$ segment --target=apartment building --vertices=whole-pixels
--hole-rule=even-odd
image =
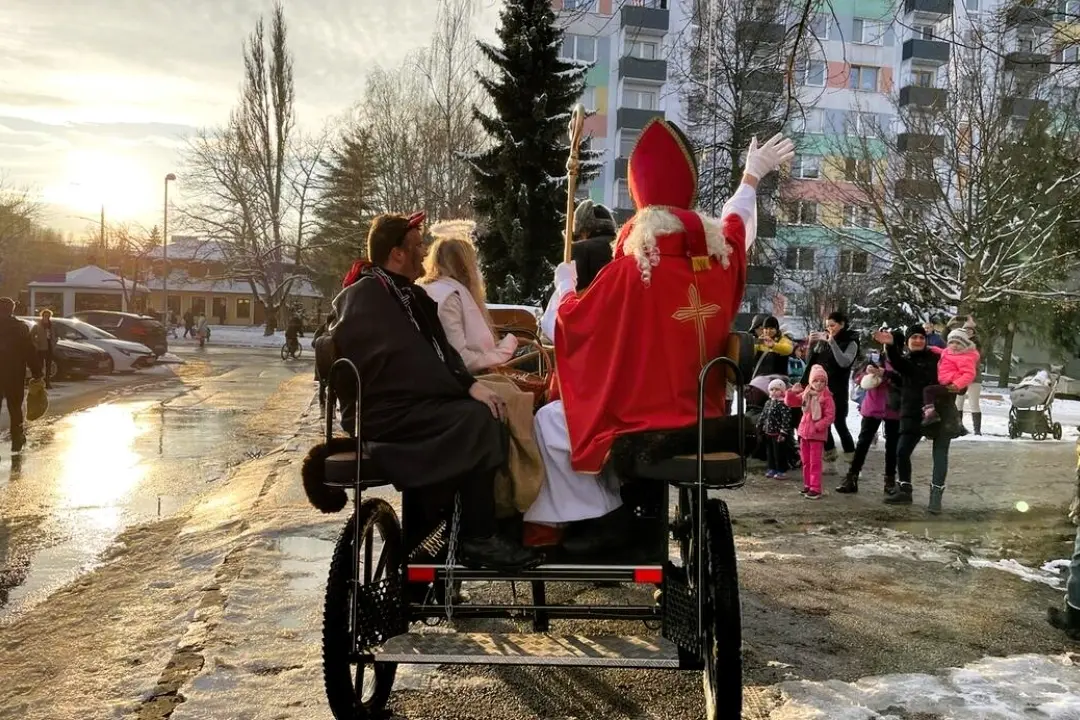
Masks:
[[[565,32],[562,56],[594,63],[586,78],[587,86],[581,102],[593,114],[586,119],[585,132],[592,137],[592,149],[603,150],[601,175],[577,190],[580,198],[588,197],[612,208],[621,223],[634,213],[626,182],[627,159],[644,125],[653,117],[665,117],[680,123],[683,103],[669,79],[668,57],[671,50],[670,29],[684,27],[687,21],[685,9],[689,3],[678,0],[552,0]]]

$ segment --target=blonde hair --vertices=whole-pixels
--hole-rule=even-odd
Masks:
[[[465,286],[481,311],[490,329],[494,327],[486,305],[486,289],[478,264],[478,258],[475,247],[471,240],[455,226],[453,234],[440,234],[438,226],[432,226],[431,233],[435,238],[428,251],[424,261],[424,276],[419,280],[419,284],[428,284],[442,278],[453,279]]]

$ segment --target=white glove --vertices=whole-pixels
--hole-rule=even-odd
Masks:
[[[560,263],[556,268],[555,275],[555,283],[556,291],[560,294],[576,290],[577,280],[576,264],[572,261]]]
[[[789,139],[785,138],[779,132],[759,148],[757,144],[757,137],[753,138],[748,151],[744,172],[760,180],[770,173],[791,160],[795,153],[795,144]]]

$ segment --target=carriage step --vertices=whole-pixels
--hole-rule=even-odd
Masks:
[[[599,635],[595,636],[558,636],[541,633],[506,634],[492,633],[429,633],[425,634],[404,634],[392,638],[374,653],[376,661],[418,664],[441,664],[528,665],[679,669],[679,652],[677,646],[665,639],[657,637]]]

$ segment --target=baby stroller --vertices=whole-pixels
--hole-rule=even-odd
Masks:
[[[1041,370],[1022,379],[1012,391],[1008,423],[1008,431],[1010,439],[1016,439],[1027,433],[1031,434],[1035,440],[1044,440],[1050,435],[1056,440],[1062,439],[1062,425],[1052,419],[1052,407],[1061,373]]]

